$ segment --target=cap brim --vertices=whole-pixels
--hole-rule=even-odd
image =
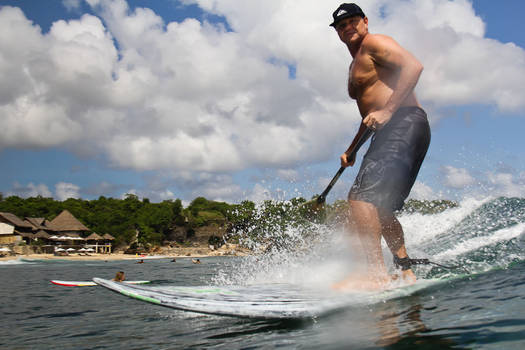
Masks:
[[[352,17],[357,15],[356,14],[352,14],[348,13],[346,14],[344,14],[339,17],[332,23],[329,26],[335,27],[337,24],[337,23],[346,18]]]

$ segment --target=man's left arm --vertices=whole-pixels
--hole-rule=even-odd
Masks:
[[[413,91],[423,70],[423,65],[408,51],[401,47],[398,43],[388,36],[380,35],[374,35],[367,43],[367,50],[375,64],[398,76],[392,94],[383,109],[369,114],[363,121],[368,127],[374,127],[379,128],[388,122],[393,114]]]

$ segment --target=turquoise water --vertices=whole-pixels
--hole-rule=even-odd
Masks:
[[[350,307],[322,318],[297,321],[256,320],[198,314],[170,309],[128,298],[99,287],[83,287],[71,288],[52,285],[48,280],[89,280],[93,277],[111,278],[119,270],[124,270],[129,280],[153,280],[153,285],[203,285],[223,283],[257,283],[262,282],[325,283],[345,272],[340,267],[348,262],[341,252],[341,246],[337,232],[318,243],[324,249],[308,251],[309,260],[286,252],[268,259],[221,257],[201,259],[202,265],[192,264],[190,259],[179,259],[173,264],[169,259],[146,260],[144,264],[137,264],[133,261],[83,262],[55,261],[20,261],[1,263],[0,313],[3,325],[0,329],[0,349],[201,349],[208,348],[231,349],[264,349],[277,347],[295,349],[414,349],[525,349],[525,200],[501,198],[484,201],[466,201],[458,208],[430,217],[413,214],[401,218],[407,237],[408,249],[414,257],[427,257],[444,264],[461,265],[463,269],[450,272],[436,267],[419,267],[416,272],[420,278],[443,278],[444,282],[431,285],[408,296]],[[326,249],[332,249],[332,254],[326,254]]]

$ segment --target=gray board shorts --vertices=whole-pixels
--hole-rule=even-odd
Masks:
[[[369,149],[365,155],[359,171],[354,183],[350,190],[348,200],[369,202],[382,211],[393,212],[401,209],[414,183],[429,146],[431,137],[429,125],[425,111],[419,107],[401,107],[393,115],[389,122],[374,134]]]

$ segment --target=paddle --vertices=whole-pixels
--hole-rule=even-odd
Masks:
[[[330,191],[346,168],[341,166],[328,185],[324,191],[317,197],[303,204],[303,206],[307,206],[314,211],[318,211],[324,204],[327,196]],[[373,131],[370,129],[366,129],[360,137],[350,155],[347,156],[348,160],[354,157],[360,148],[368,139],[371,135]]]

